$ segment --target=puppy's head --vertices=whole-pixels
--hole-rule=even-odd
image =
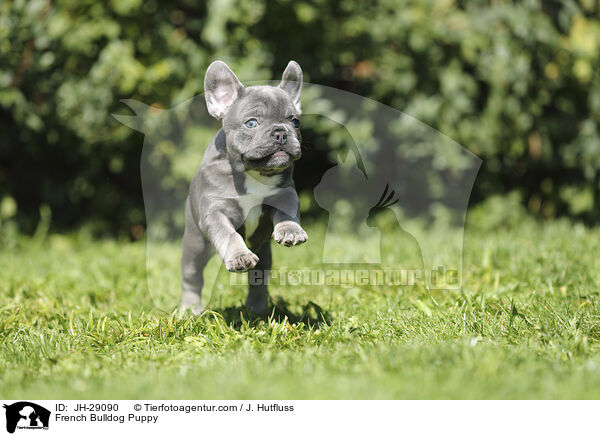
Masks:
[[[227,151],[236,171],[256,170],[265,175],[282,172],[301,156],[300,139],[300,106],[302,82],[302,70],[296,62],[290,61],[284,72],[281,83],[277,86],[258,86],[244,87],[236,76],[224,62],[216,61],[209,66],[205,78],[205,96],[209,113],[215,118],[223,121],[223,128],[226,138]]]

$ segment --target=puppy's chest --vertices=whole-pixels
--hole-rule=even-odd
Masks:
[[[261,218],[263,210],[262,206],[265,198],[272,196],[278,193],[281,189],[279,185],[281,181],[281,175],[265,176],[261,176],[257,174],[250,175],[245,174],[245,184],[246,194],[240,196],[238,200],[244,219],[245,237],[247,238],[255,232],[257,228]]]

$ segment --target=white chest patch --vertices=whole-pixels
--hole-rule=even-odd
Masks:
[[[246,194],[241,196],[238,201],[243,212],[245,219],[244,224],[246,232],[246,237],[254,233],[258,224],[260,217],[264,198],[274,195],[282,189],[277,186],[280,183],[281,175],[263,176],[259,173],[255,171],[248,171],[245,175],[245,182]]]

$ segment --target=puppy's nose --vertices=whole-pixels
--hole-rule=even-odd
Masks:
[[[284,129],[279,128],[272,131],[271,135],[275,142],[279,145],[283,145],[286,143],[287,137],[287,131]]]

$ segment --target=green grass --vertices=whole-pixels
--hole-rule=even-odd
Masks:
[[[80,235],[9,239],[0,250],[0,395],[5,398],[505,398],[600,398],[600,261],[598,255],[600,231],[564,222],[536,223],[526,219],[521,224],[487,229],[473,222],[465,242],[463,288],[459,291],[429,292],[421,287],[399,289],[384,287],[273,287],[274,316],[247,321],[240,313],[244,290],[227,285],[227,276],[222,276],[209,304],[212,310],[197,318],[182,317],[157,308],[157,297],[147,290],[144,242],[95,241]],[[176,247],[164,246],[164,263],[151,264],[150,277],[164,283],[166,299],[158,304],[167,307],[176,295]],[[317,243],[300,248],[276,250],[276,264],[305,265],[320,256]],[[307,231],[319,235],[319,225]]]

